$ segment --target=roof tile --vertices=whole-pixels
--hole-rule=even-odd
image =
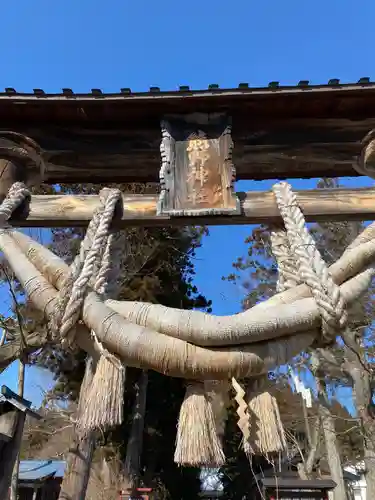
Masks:
[[[57,460],[21,460],[19,470],[19,477],[20,481],[39,481],[47,478],[53,476],[59,478],[63,478],[66,466],[66,462]]]

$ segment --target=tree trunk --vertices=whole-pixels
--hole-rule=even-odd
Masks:
[[[337,485],[333,492],[333,496],[334,500],[344,500],[347,498],[345,485],[343,477],[343,471],[342,466],[336,434],[334,420],[328,406],[324,404],[319,404],[319,410],[321,418],[327,453],[327,457],[332,479],[334,480]]]
[[[75,448],[71,449],[67,460],[68,464],[67,470],[64,476],[59,497],[59,500],[85,500],[87,487],[89,479],[93,453],[94,452],[95,436],[93,432],[85,438],[77,440]]]
[[[357,366],[351,368],[350,372],[353,382],[353,394],[355,401],[360,425],[363,437],[364,459],[365,464],[366,490],[366,494],[369,499],[375,498],[375,421],[371,412],[372,392],[370,380],[370,375],[358,361]]]
[[[333,492],[333,500],[347,500],[347,495],[343,475],[343,471],[340,454],[339,445],[337,439],[334,419],[331,413],[325,384],[324,373],[321,373],[319,354],[315,351],[312,351],[311,360],[312,371],[314,375],[317,388],[318,398],[318,410],[321,421],[322,429],[326,446],[327,458],[332,479],[337,485]]]
[[[125,481],[127,484],[128,489],[134,489],[139,486],[141,458],[143,445],[144,419],[145,417],[146,401],[148,381],[148,372],[144,369],[136,385],[136,393],[133,412],[133,421],[127,447],[125,466]]]
[[[20,411],[19,410],[17,418],[17,424],[14,436],[12,440],[3,444],[1,451],[0,462],[1,466],[0,471],[0,499],[7,499],[11,482],[13,468],[21,445],[25,420],[25,413]]]
[[[17,500],[18,481],[19,471],[19,467],[20,455],[18,450],[17,456],[14,465],[11,482],[11,488],[10,500]],[[24,394],[25,369],[25,364],[23,359],[19,359],[19,364],[18,387],[18,392],[19,396],[23,398]]]
[[[345,500],[347,497],[345,485],[343,477],[343,471],[340,454],[336,433],[334,419],[330,411],[328,399],[324,382],[316,378],[318,393],[318,398],[319,404],[318,409],[321,420],[322,428],[326,446],[327,456],[331,477],[337,486],[335,488],[333,492],[333,500]]]
[[[321,432],[321,420],[319,414],[314,420],[313,426],[311,430],[306,417],[306,425],[309,429],[308,443],[309,445],[309,452],[304,464],[298,464],[298,472],[301,479],[312,479],[312,474],[314,465],[316,461],[317,454],[319,449],[320,438]]]
[[[375,415],[373,409],[371,380],[372,382],[372,377],[370,372],[367,367],[367,363],[366,359],[355,332],[348,330],[344,333],[345,351],[345,358],[341,368],[351,377],[353,385],[353,395],[356,405],[358,419],[363,441],[364,460],[365,464],[366,490],[366,495],[368,499],[375,498]]]

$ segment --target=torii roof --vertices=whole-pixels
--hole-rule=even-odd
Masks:
[[[48,93],[36,88],[32,93],[24,93],[8,87],[0,96],[0,110],[3,129],[18,131],[30,136],[38,142],[43,150],[47,166],[46,182],[107,182],[108,178],[113,182],[158,182],[160,162],[159,150],[160,138],[160,121],[165,115],[193,113],[226,113],[232,117],[234,146],[233,156],[238,179],[270,179],[294,177],[332,177],[358,175],[351,166],[361,151],[361,140],[375,125],[375,84],[367,78],[362,78],[356,83],[341,83],[336,78],[322,85],[311,85],[305,80],[294,86],[285,86],[273,81],[267,87],[255,88],[243,83],[236,88],[221,89],[217,84],[205,89],[193,90],[186,86],[168,92],[153,86],[148,92],[134,92],[125,88],[113,93],[104,93],[99,89],[94,89],[89,93],[76,93],[71,89],[64,89],[59,93]]]

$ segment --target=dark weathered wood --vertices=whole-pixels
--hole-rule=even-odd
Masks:
[[[15,408],[25,414],[35,419],[40,420],[41,416],[36,412],[31,409],[31,402],[18,395],[6,386],[4,384],[1,388],[1,393],[4,399],[8,402]]]
[[[17,422],[14,435],[12,439],[4,444],[1,449],[0,460],[1,467],[0,468],[0,499],[6,499],[8,494],[12,476],[13,469],[21,444],[25,420],[26,414],[20,411],[19,410],[17,417]]]
[[[0,468],[0,499],[7,498],[8,490],[11,485],[13,469],[16,463],[20,448],[26,415],[30,416],[39,420],[43,417],[30,409],[32,403],[12,391],[8,387],[3,385],[1,388],[1,394],[8,405],[10,405],[15,409],[16,415],[12,436],[3,445],[0,450],[0,464],[2,465]],[[23,384],[23,379],[19,381]],[[12,491],[14,492],[14,487],[12,487]]]
[[[26,135],[15,131],[3,130],[0,130],[0,201],[4,198],[13,183],[18,181],[31,185],[40,183],[44,175],[44,163],[39,145],[32,139]]]
[[[18,488],[19,476],[20,454],[20,446],[15,460],[13,469],[12,474],[10,492],[10,500],[18,500]],[[18,379],[18,395],[19,401],[27,401],[24,399],[25,377],[25,364],[26,358],[20,358],[18,364],[19,362]],[[37,418],[40,418],[39,414]]]
[[[313,120],[299,119],[288,120],[280,118],[272,123],[263,117],[254,119],[249,115],[250,111],[245,108],[232,119],[232,136],[235,146],[233,153],[233,163],[236,169],[236,179],[270,179],[351,176],[358,175],[351,164],[361,153],[361,141],[368,131],[375,127],[375,118],[351,122],[341,119],[317,119]],[[122,128],[95,129],[80,127],[65,127],[52,125],[33,127],[22,126],[15,129],[32,136],[42,147],[46,164],[45,180],[49,183],[110,182],[155,182],[159,181],[160,159],[159,153],[160,139],[160,123],[151,119],[146,123],[125,123]]]
[[[234,225],[256,223],[278,223],[282,221],[272,192],[236,193],[241,202],[241,215],[230,216],[226,215],[193,217],[174,217],[166,215],[157,216],[157,207],[158,199],[157,195],[123,195],[123,212],[114,222],[114,227],[145,226],[178,226],[202,224],[207,225]],[[375,219],[375,189],[344,189],[300,191],[296,192],[300,205],[308,221],[371,220]],[[44,195],[32,197],[28,216],[14,218],[10,221],[14,227],[62,227],[87,226],[99,201],[99,196],[93,195]]]
[[[129,438],[127,443],[126,456],[124,468],[127,486],[133,494],[135,489],[139,486],[141,474],[141,466],[143,443],[143,438],[145,419],[148,379],[148,370],[142,370],[139,378],[135,385],[135,391],[136,391],[132,417],[132,424]]]
[[[355,85],[334,85],[262,88],[216,89],[201,91],[153,92],[133,94],[129,91],[118,94],[76,94],[67,91],[62,95],[27,95],[9,91],[4,95],[0,94],[0,110],[3,128],[25,134],[40,144],[48,164],[46,181],[51,182],[153,182],[158,180],[159,166],[159,124],[165,115],[181,115],[197,112],[209,114],[226,113],[232,117],[233,139],[235,144],[234,159],[238,179],[250,179],[357,175],[352,166],[353,158],[360,154],[362,138],[375,126],[375,84],[363,83]]]
[[[161,192],[158,207],[158,214],[163,215],[195,216],[239,213],[239,204],[233,190],[233,185],[235,178],[235,172],[232,160],[232,151],[233,145],[230,120],[226,115],[211,115],[195,113],[181,117],[170,117],[162,121],[162,139],[160,148],[162,163],[160,173]]]
[[[26,177],[26,173],[22,166],[7,159],[0,158],[0,202],[3,201],[13,183],[19,181],[24,181]]]
[[[16,428],[17,420],[17,411],[13,409],[12,411],[8,411],[0,415],[0,441],[8,441],[12,439]],[[0,411],[1,409],[1,402],[0,404]]]

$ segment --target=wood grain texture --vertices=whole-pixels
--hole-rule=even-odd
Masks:
[[[132,226],[153,226],[220,225],[234,225],[256,223],[276,223],[282,221],[272,192],[250,192],[248,193],[236,193],[241,203],[241,215],[229,216],[225,215],[193,217],[174,217],[166,215],[157,216],[158,195],[123,195],[123,211],[114,221],[114,227],[118,228]],[[375,219],[375,189],[332,189],[304,191],[296,191],[297,197],[307,221],[371,220]],[[59,195],[32,196],[27,215],[15,218],[10,221],[14,227],[62,227],[87,226],[99,201],[99,196],[93,195],[78,196]]]
[[[158,210],[158,214],[185,216],[232,214],[238,211],[238,203],[233,190],[235,172],[232,160],[233,142],[231,136],[231,119],[224,114],[210,115],[202,113],[195,113],[187,116],[170,117],[161,122],[162,138],[160,147],[161,157],[160,182],[161,188]]]
[[[9,411],[0,415],[0,440],[5,441],[9,441],[13,438],[16,427],[17,421],[17,415],[19,413],[15,410]]]
[[[26,414],[22,412],[18,412],[17,417],[17,422],[13,438],[9,441],[4,443],[1,449],[0,458],[0,463],[3,465],[0,469],[0,498],[5,499],[7,498],[11,481],[13,468],[19,451],[21,446],[23,432]]]
[[[351,164],[361,152],[361,140],[375,125],[375,83],[344,84],[333,84],[318,86],[294,86],[284,87],[193,90],[158,92],[104,94],[95,92],[90,94],[75,94],[71,91],[53,95],[45,93],[21,94],[12,89],[0,95],[0,110],[4,129],[24,133],[41,145],[47,165],[46,181],[50,183],[67,182],[156,182],[158,178],[160,164],[159,160],[160,122],[166,115],[174,114],[181,115],[197,112],[209,114],[227,113],[232,119],[235,148],[233,160],[237,171],[237,179],[259,179],[324,177],[357,175]]]
[[[352,165],[361,153],[362,146],[361,141],[371,129],[375,128],[375,118],[352,121],[340,118],[334,119],[286,119],[281,117],[274,121],[266,116],[252,116],[252,110],[245,107],[232,116],[232,136],[235,146],[233,152],[233,163],[236,169],[236,179],[272,179],[353,176],[358,175]],[[65,126],[52,124],[33,126],[10,124],[14,130],[30,136],[41,146],[46,165],[45,178],[46,183],[76,183],[93,182],[100,183],[117,182],[159,182],[160,158],[160,120],[150,117],[148,121],[128,122],[129,118],[125,117],[120,127],[118,123],[105,128],[103,124],[97,128],[86,126]]]

